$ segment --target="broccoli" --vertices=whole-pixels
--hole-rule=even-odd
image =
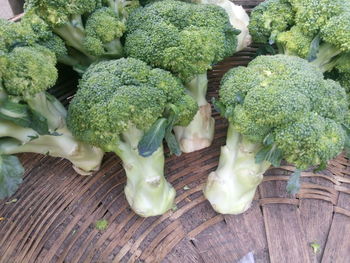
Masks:
[[[164,177],[164,156],[162,142],[164,136],[172,153],[179,154],[179,148],[171,131],[174,125],[188,125],[192,120],[198,109],[196,102],[188,95],[180,80],[176,78],[168,72],[157,68],[153,69],[142,61],[132,58],[123,58],[118,60],[103,61],[89,67],[81,79],[77,93],[69,106],[68,115],[68,126],[76,137],[90,144],[101,148],[107,152],[114,152],[121,158],[127,177],[127,183],[125,189],[126,198],[134,211],[141,216],[147,217],[163,214],[173,206],[175,191]]]
[[[1,52],[0,57],[1,64],[0,69],[0,177],[0,199],[4,198],[14,193],[21,181],[23,170],[17,158],[11,155],[18,153],[30,152],[65,158],[72,162],[73,166],[78,173],[87,174],[99,168],[103,155],[101,150],[76,140],[68,129],[65,121],[67,113],[63,105],[53,96],[45,91],[54,85],[57,79],[56,56],[48,49],[39,45],[35,46],[18,46],[7,52]]]
[[[293,24],[295,14],[288,0],[268,0],[258,5],[258,6],[253,9],[250,22],[248,27],[251,34],[254,42],[259,43],[268,43],[273,44],[278,34],[285,31],[287,29]]]
[[[286,55],[276,55],[274,56],[260,56],[255,59],[246,67],[236,67],[227,72],[222,80],[217,107],[223,116],[227,118],[229,122],[226,145],[222,147],[218,168],[210,174],[204,192],[205,196],[209,200],[216,211],[226,214],[239,214],[248,209],[253,198],[257,187],[262,180],[264,172],[272,165],[278,168],[283,159],[296,166],[296,171],[289,182],[287,188],[289,192],[294,193],[298,191],[300,171],[316,166],[322,167],[341,152],[349,141],[345,128],[346,118],[349,114],[349,103],[345,90],[336,82],[332,80],[325,80],[321,71],[315,66],[300,58]]]
[[[126,8],[132,4],[128,1],[121,1],[117,6],[118,1],[112,1],[80,0],[72,2],[68,1],[54,1],[32,0],[27,0],[25,6],[26,13],[31,14],[27,17],[33,16],[34,20],[38,16],[46,23],[53,32],[62,38],[71,51],[73,57],[77,57],[85,63],[79,68],[83,71],[90,64],[97,61],[109,58],[119,58],[123,56],[123,50],[120,39],[125,30]]]
[[[348,60],[350,51],[350,2],[337,0],[322,0],[318,1],[312,0],[267,0],[256,7],[252,12],[249,28],[255,42],[266,44],[270,38],[276,36],[275,40],[280,54],[295,55],[307,59],[312,63],[320,68],[324,72],[330,71]],[[289,6],[288,12],[281,10],[283,6]]]
[[[209,146],[213,138],[214,128],[214,120],[211,116],[211,105],[206,101],[207,82],[207,70],[211,69],[212,65],[233,54],[237,47],[237,36],[240,32],[231,26],[229,17],[225,10],[217,5],[188,3],[170,0],[151,3],[142,8],[137,9],[131,13],[127,21],[127,29],[124,48],[127,56],[143,60],[152,66],[162,68],[170,71],[182,80],[190,94],[197,102],[200,108],[192,122],[187,127],[177,126],[174,130],[183,152],[192,152]]]

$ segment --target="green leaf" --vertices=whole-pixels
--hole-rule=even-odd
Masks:
[[[226,108],[224,104],[219,100],[217,98],[213,97],[211,101],[213,105],[215,110],[219,113],[220,113],[221,116],[225,116]]]
[[[10,121],[17,125],[21,127],[34,129],[38,134],[43,135],[50,135],[47,119],[37,112],[30,109],[28,105],[10,101],[11,100],[7,100],[1,105],[0,112],[0,119]]]
[[[19,126],[27,128],[30,126],[30,121],[31,123],[30,117],[30,113],[29,108],[27,105],[13,102],[8,100],[7,100],[1,105],[0,112],[0,119],[10,121]]]
[[[162,119],[158,119],[144,135],[140,142],[139,141],[138,148],[139,154],[144,157],[147,157],[152,155],[160,146],[164,138],[167,125],[167,120],[164,118],[160,118]]]
[[[165,139],[170,151],[170,155],[175,154],[176,156],[180,156],[182,152],[181,151],[180,147],[177,140],[172,132],[173,127],[175,124],[177,120],[178,112],[178,108],[177,108],[173,105],[170,107],[171,111],[167,120],[165,135]]]
[[[255,162],[258,163],[262,163],[263,161],[267,161],[271,163],[274,167],[279,167],[283,158],[282,153],[282,151],[278,149],[275,145],[266,145],[256,154],[255,158]]]
[[[22,182],[22,178],[24,173],[24,169],[19,160],[16,156],[2,155],[0,157],[0,199],[3,199],[10,196],[15,193],[19,186]]]
[[[294,195],[299,192],[301,186],[300,184],[301,170],[297,169],[291,176],[288,181],[286,189],[288,193]]]
[[[182,152],[178,143],[178,142],[175,137],[173,133],[169,132],[171,133],[166,133],[165,138],[166,141],[169,148],[171,154],[175,154],[176,156],[180,156]]]
[[[253,58],[255,58],[262,55],[274,55],[276,54],[276,50],[273,48],[274,47],[268,44],[266,44],[261,46],[256,50],[255,56],[254,54]]]
[[[317,58],[317,55],[319,51],[319,49],[321,38],[319,33],[313,40],[311,43],[310,48],[310,50],[307,59],[310,63],[311,62]]]
[[[43,135],[52,135],[49,130],[47,119],[37,112],[36,111],[32,111],[31,114],[31,120],[30,125],[29,127],[36,131],[38,134]]]

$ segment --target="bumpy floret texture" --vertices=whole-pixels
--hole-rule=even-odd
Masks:
[[[54,27],[63,25],[69,21],[73,15],[80,15],[90,13],[102,4],[100,1],[92,0],[77,0],[73,1],[61,0],[55,0],[51,1],[43,0],[27,0],[25,6],[26,11],[30,11],[34,12],[47,22],[49,24]]]
[[[341,13],[340,15],[334,16],[328,20],[328,21],[322,29],[321,31],[322,37],[325,41],[337,47],[342,51],[346,52],[350,52],[350,10],[348,10],[348,12]]]
[[[158,118],[165,117],[171,105],[179,106],[183,113],[178,120],[179,123],[188,125],[198,109],[194,100],[187,94],[179,79],[173,77],[170,73],[160,69],[153,69],[145,63],[139,60],[131,58],[117,60],[104,61],[90,67],[83,76],[80,82],[79,89],[72,102],[69,108],[68,124],[77,138],[79,138],[94,145],[102,147],[106,150],[111,150],[109,147],[117,144],[120,135],[131,125],[146,132]]]
[[[91,14],[87,20],[85,28],[86,36],[87,36],[84,43],[85,48],[89,51],[90,54],[98,56],[103,55],[106,51],[104,45],[112,41],[121,37],[125,31],[125,25],[119,20],[118,16],[112,9],[104,7],[96,10]]]
[[[228,72],[223,79],[220,91],[220,101],[226,109],[225,114],[233,126],[248,139],[253,142],[262,144],[266,136],[273,136],[276,147],[282,151],[284,159],[295,164],[299,168],[304,169],[313,165],[318,165],[331,159],[341,152],[344,146],[345,136],[342,126],[348,113],[349,103],[345,90],[337,82],[330,80],[325,80],[320,70],[301,58],[284,55],[276,55],[274,56],[260,56],[254,60],[246,67],[235,68]]]
[[[300,0],[298,1],[292,1],[293,5],[296,10],[296,14],[295,23],[299,25],[304,34],[312,36],[316,35],[319,31],[327,22],[331,17],[336,15],[342,12],[346,1],[336,0]]]
[[[287,55],[295,55],[303,58],[307,58],[310,53],[310,47],[313,40],[313,37],[308,36],[304,34],[298,26],[294,26],[288,31],[283,32],[279,34],[278,34],[276,42],[281,52]]]
[[[1,60],[4,65],[0,68],[4,87],[8,94],[19,96],[31,96],[46,90],[54,85],[57,78],[56,59],[54,53],[42,46],[35,46],[31,47],[18,47],[14,49],[9,53],[3,55]]]
[[[125,44],[125,50],[128,56],[139,58],[151,65],[169,70],[176,74],[182,79],[187,81],[195,75],[205,73],[213,64],[234,53],[236,49],[238,31],[232,28],[227,13],[220,7],[213,5],[206,5],[186,3],[178,1],[168,0],[153,3],[138,9],[131,13],[127,23],[127,32]]]
[[[282,32],[289,28],[293,24],[295,15],[291,5],[289,4],[287,0],[267,0],[256,7],[252,12],[251,18],[249,26],[249,30],[252,36],[254,41],[258,43],[265,43],[270,40],[274,40],[278,33]]]

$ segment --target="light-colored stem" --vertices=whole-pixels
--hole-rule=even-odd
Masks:
[[[135,128],[133,128],[124,133],[124,142],[119,144],[119,148],[116,152],[122,160],[124,168],[126,172],[127,179],[127,183],[124,191],[129,204],[137,214],[144,217],[155,216],[163,214],[173,207],[175,195],[176,193],[174,189],[167,181],[164,176],[164,158],[163,145],[149,157],[143,157],[138,154],[137,145],[141,138],[143,133]]]
[[[325,43],[320,46],[319,51],[317,55],[317,58],[310,63],[318,67],[322,72],[326,72],[332,70],[336,63],[335,57],[341,53],[340,49],[332,45]]]
[[[181,150],[186,153],[197,151],[207,147],[211,145],[214,136],[215,122],[214,118],[211,117],[212,112],[211,105],[207,102],[206,97],[207,87],[208,83],[207,74],[202,74],[197,76],[185,85],[189,93],[198,103],[199,109],[194,118],[191,122],[187,127],[177,126],[174,127],[174,131],[176,138],[179,143]]]
[[[46,92],[42,92],[30,97],[26,98],[25,97],[26,101],[30,107],[32,109],[39,113],[47,119],[49,128],[52,131],[62,128],[66,125],[65,121],[67,114],[67,112],[63,105],[53,96]]]
[[[255,156],[262,146],[249,142],[230,125],[228,131],[226,145],[222,147],[218,167],[216,171],[210,173],[204,191],[204,196],[208,199],[212,206],[218,213],[225,214],[239,214],[244,212],[250,207],[257,188],[263,178],[263,173],[269,168],[270,164],[269,162],[264,162],[257,164],[255,161]]]
[[[34,130],[27,128],[23,128],[8,122],[4,122],[0,124],[0,137],[9,137],[14,138],[19,141],[18,145],[12,144],[2,148],[0,153],[10,155],[20,153],[29,152],[48,155],[55,157],[59,157],[67,159],[73,164],[73,168],[79,173],[85,175],[90,174],[91,172],[99,169],[104,154],[101,149],[97,148],[76,140],[71,133],[66,127],[56,130],[60,134],[59,136],[45,135],[38,135]]]

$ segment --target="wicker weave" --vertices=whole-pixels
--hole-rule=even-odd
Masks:
[[[215,213],[203,196],[202,191],[203,185],[209,172],[215,170],[217,165],[221,146],[225,143],[227,122],[214,112],[216,123],[216,135],[212,146],[201,151],[176,157],[169,157],[166,161],[166,172],[167,178],[177,191],[176,203],[178,208],[162,216],[144,219],[134,214],[130,209],[124,196],[125,175],[120,160],[113,154],[106,154],[101,170],[92,177],[85,177],[75,174],[68,161],[31,154],[21,154],[21,159],[26,169],[25,181],[15,195],[6,201],[16,198],[17,202],[10,203],[0,202],[0,262],[153,262],[219,262],[236,262],[246,254],[252,251],[256,262],[350,262],[350,162],[342,155],[330,162],[327,170],[319,174],[309,173],[302,173],[302,188],[296,198],[285,193],[286,182],[294,168],[289,166],[269,170],[266,174],[250,210],[240,216],[228,216]],[[251,59],[256,49],[251,47],[217,65],[209,74],[209,98],[217,95],[218,84],[223,74],[233,66],[246,65]],[[97,230],[94,225],[96,221],[103,218],[109,222],[108,228],[103,231]],[[249,9],[256,5],[258,1],[235,1]],[[311,241],[320,244],[320,251],[315,254],[310,246]],[[59,85],[63,88],[73,86],[72,81],[66,80]],[[65,103],[72,92],[58,95]],[[66,75],[67,80],[73,76]]]

